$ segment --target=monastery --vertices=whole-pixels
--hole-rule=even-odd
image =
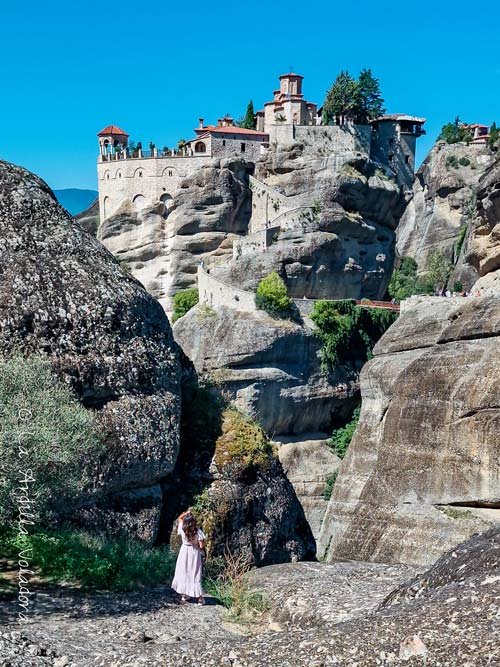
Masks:
[[[304,141],[312,148],[324,148],[332,159],[330,164],[342,165],[350,156],[365,153],[393,172],[394,176],[405,188],[410,189],[414,174],[416,139],[424,133],[423,127],[425,119],[402,114],[385,115],[366,125],[360,125],[348,120],[342,125],[323,125],[321,111],[315,103],[305,100],[302,90],[303,77],[295,72],[279,76],[280,85],[269,102],[256,115],[256,130],[238,127],[230,116],[224,116],[214,125],[206,125],[201,117],[194,137],[181,148],[175,150],[159,149],[151,143],[149,150],[143,150],[141,143],[134,147],[129,146],[129,135],[117,126],[109,125],[99,132],[98,182],[100,215],[101,222],[114,215],[125,205],[139,211],[161,201],[169,208],[173,205],[173,197],[182,180],[204,165],[208,165],[215,159],[239,157],[252,165],[272,145],[288,145],[296,141]],[[273,222],[267,218],[262,225],[267,226]]]

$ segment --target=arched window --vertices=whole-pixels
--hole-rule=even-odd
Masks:
[[[145,207],[146,203],[146,199],[143,194],[138,194],[133,197],[132,201],[133,205],[136,210],[140,210]]]
[[[164,203],[167,210],[173,207],[173,200],[172,196],[168,193],[165,193],[161,195],[160,200],[163,204]]]
[[[204,142],[198,141],[200,142],[196,142],[195,147],[195,153],[205,153],[206,151],[206,146]]]
[[[108,216],[110,208],[110,199],[107,195],[103,200],[103,217],[105,218]]]

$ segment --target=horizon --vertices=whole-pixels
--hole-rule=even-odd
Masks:
[[[72,7],[58,0],[42,7],[30,0],[21,7],[3,8],[5,28],[1,48],[4,61],[12,64],[5,69],[0,110],[0,158],[22,165],[41,176],[54,189],[97,189],[97,132],[110,123],[123,128],[134,141],[172,147],[181,138],[190,139],[200,116],[211,124],[227,112],[238,120],[251,98],[256,110],[272,97],[279,75],[292,68],[304,77],[304,97],[321,105],[327,90],[342,68],[357,76],[362,68],[370,68],[379,80],[387,111],[426,117],[426,134],[417,143],[418,166],[434,143],[442,126],[459,115],[463,121],[489,124],[500,119],[499,66],[495,55],[497,7],[487,8],[488,23],[475,30],[461,4],[447,2],[438,7],[424,2],[418,12],[406,12],[393,1],[377,14],[365,0],[359,4],[355,28],[339,31],[336,7],[303,13],[296,2],[284,10],[257,2],[250,14],[239,8],[225,8],[222,19],[194,20],[197,13],[153,3],[136,10],[129,0],[122,3],[117,28],[101,22],[102,11],[95,0],[91,0],[84,9]],[[19,25],[23,25],[23,51],[18,50]],[[27,11],[33,19],[27,24],[22,20]]]

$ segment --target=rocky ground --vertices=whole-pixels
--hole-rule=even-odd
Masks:
[[[256,571],[253,585],[265,593],[270,607],[251,628],[227,624],[223,609],[216,605],[177,605],[168,592],[160,588],[135,594],[87,596],[68,591],[61,595],[37,593],[34,597],[30,624],[20,630],[11,622],[1,633],[2,667],[54,666],[163,667],[207,665],[241,667],[326,667],[332,665],[359,667],[408,664],[463,667],[500,666],[500,531],[493,530],[469,540],[446,554],[428,571],[411,578],[415,571],[408,566],[392,566],[370,563],[301,563],[272,566]],[[2,605],[2,615],[15,610],[15,600]]]

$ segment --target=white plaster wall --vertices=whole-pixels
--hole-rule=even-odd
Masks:
[[[97,164],[100,214],[102,221],[114,214],[126,202],[132,202],[137,197],[137,206],[149,206],[161,199],[162,195],[172,195],[179,187],[181,180],[195,171],[202,166],[210,164],[212,158],[208,156],[141,158],[134,158],[101,162]]]

